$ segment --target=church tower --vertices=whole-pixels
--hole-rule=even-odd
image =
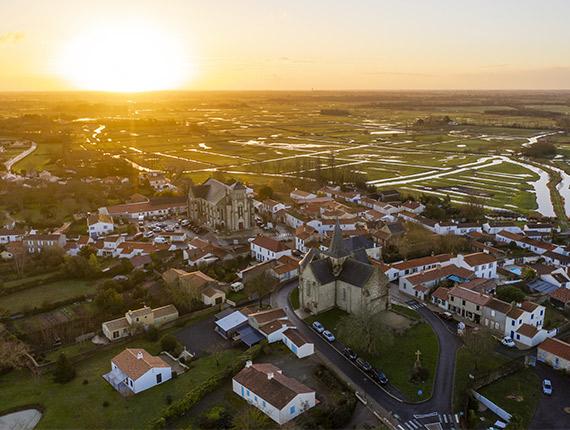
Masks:
[[[342,271],[343,265],[350,253],[345,247],[343,243],[342,232],[339,221],[337,219],[335,227],[329,248],[327,254],[329,256],[332,266],[332,271],[334,276],[338,277]]]

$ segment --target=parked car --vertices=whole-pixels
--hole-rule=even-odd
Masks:
[[[236,292],[237,292],[244,289],[244,284],[241,282],[235,282],[230,285],[230,287],[231,291]]]
[[[446,312],[441,313],[440,316],[443,319],[448,321],[452,321],[453,319],[453,315],[449,312],[446,311]]]
[[[180,220],[180,225],[184,227],[188,226],[190,224],[189,220],[185,219],[184,218],[181,222]]]
[[[510,348],[514,348],[515,346],[515,344],[512,338],[508,336],[506,336],[501,340],[501,344],[505,346]]]
[[[381,370],[373,369],[370,372],[371,376],[378,382],[382,385],[386,385],[388,383],[388,379],[385,374]]]
[[[144,231],[143,237],[146,238],[150,238],[154,236],[154,232],[150,230],[145,232]]]
[[[370,372],[372,370],[372,366],[368,362],[361,358],[358,358],[356,361],[356,365],[361,369],[366,372]]]
[[[312,325],[315,330],[319,333],[323,333],[323,332],[325,329],[323,325],[319,322],[318,321],[314,321]]]
[[[553,390],[552,385],[550,380],[546,379],[544,379],[542,383],[542,387],[543,393],[550,396],[551,395],[552,395]]]
[[[333,342],[334,342],[336,338],[335,337],[332,332],[328,331],[330,330],[326,330],[322,332],[323,337],[328,341],[332,343]]]
[[[358,358],[356,353],[351,349],[350,348],[346,348],[343,350],[343,354],[352,361],[354,361]]]
[[[163,244],[167,243],[167,242],[166,238],[162,237],[163,236],[159,236],[154,239],[154,243],[159,244]]]

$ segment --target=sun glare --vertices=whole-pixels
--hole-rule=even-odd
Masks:
[[[58,67],[60,74],[78,89],[120,92],[134,92],[176,89],[193,76],[192,65],[185,60],[188,56],[179,40],[165,32],[140,23],[115,26],[107,26],[82,33],[72,38],[63,51]]]

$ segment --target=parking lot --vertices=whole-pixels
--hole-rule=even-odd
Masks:
[[[230,341],[223,338],[214,331],[215,323],[215,316],[212,316],[188,326],[175,333],[175,337],[186,347],[188,351],[199,356],[209,354],[233,347],[241,347],[242,343],[237,346]]]

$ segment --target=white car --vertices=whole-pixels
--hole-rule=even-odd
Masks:
[[[154,243],[158,244],[162,244],[167,243],[167,242],[166,238],[162,237],[163,236],[159,236],[154,239]]]
[[[516,346],[512,338],[507,336],[501,340],[501,344],[505,346],[510,348],[514,348]]]
[[[154,232],[150,230],[145,232],[144,231],[143,237],[148,238],[150,238],[154,236]]]
[[[544,379],[542,385],[543,393],[547,395],[552,395],[553,390],[551,381],[547,379]]]
[[[230,289],[235,292],[237,292],[241,290],[243,290],[244,286],[242,282],[235,282],[230,285]]]

